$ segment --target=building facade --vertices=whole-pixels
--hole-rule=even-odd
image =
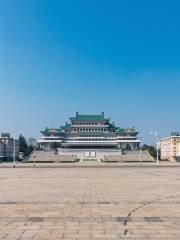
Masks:
[[[47,148],[51,148],[52,144],[55,144],[63,148],[106,148],[129,149],[139,149],[140,142],[137,137],[138,133],[134,128],[130,128],[124,129],[118,127],[113,123],[110,122],[110,118],[105,117],[104,113],[97,115],[82,115],[77,112],[75,117],[70,117],[70,123],[66,123],[66,125],[56,129],[54,128],[47,128],[43,131],[41,131],[42,137],[38,142],[40,148],[46,149]]]
[[[178,161],[180,161],[180,137],[179,133],[172,133],[171,136],[167,137],[168,138],[161,139],[160,144],[161,160]]]
[[[11,161],[13,159],[14,155],[14,140],[15,139],[11,138],[10,133],[1,133],[0,140],[0,160],[3,161]],[[17,140],[15,140],[15,156],[17,160],[19,157],[19,141]]]

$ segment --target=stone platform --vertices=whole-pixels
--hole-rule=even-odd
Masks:
[[[180,192],[179,187],[180,179],[179,168],[132,168],[109,168],[82,168],[78,167],[74,168],[40,168],[0,168],[0,239],[12,240],[35,239],[33,240],[58,239],[65,239],[69,240],[82,239],[104,239],[109,240],[118,239],[162,239],[180,239]]]

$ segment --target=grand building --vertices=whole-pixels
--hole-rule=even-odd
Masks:
[[[53,144],[63,148],[106,148],[129,149],[139,149],[140,142],[137,137],[138,133],[134,128],[129,128],[125,129],[118,127],[105,116],[103,112],[99,115],[82,115],[77,112],[75,117],[70,117],[70,123],[66,122],[65,126],[58,128],[47,128],[43,131],[41,131],[42,137],[38,142],[40,148],[46,149],[51,148]]]
[[[176,161],[180,161],[180,134],[175,132],[170,134],[172,135],[171,136],[161,139],[160,143],[161,159],[162,160]]]

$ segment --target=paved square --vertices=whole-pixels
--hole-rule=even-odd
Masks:
[[[13,240],[22,239],[32,239],[36,240],[43,239],[104,239],[108,240],[119,239],[180,239],[180,168],[107,168],[77,168],[32,168],[0,169],[0,239]]]

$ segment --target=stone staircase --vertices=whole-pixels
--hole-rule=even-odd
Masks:
[[[59,153],[55,154],[55,152],[53,151],[36,151],[35,156],[35,161],[37,162],[44,163],[48,162],[46,163],[51,163],[55,162],[53,163],[68,162],[75,162],[76,160],[76,156],[72,154],[67,154],[61,153],[63,154]],[[34,162],[34,154],[33,152],[30,156],[30,157],[27,162]]]
[[[119,151],[111,151],[107,152],[100,151],[96,151],[96,157],[85,158],[84,153],[84,151],[65,151],[59,150],[58,154],[53,151],[46,151],[42,150],[40,151],[36,151],[35,158],[36,163],[71,163],[80,161],[81,162],[110,162],[114,163],[125,162],[139,162],[140,160],[140,151],[138,150],[134,150],[128,151],[127,150],[125,154],[121,154],[121,152]],[[154,162],[154,160],[150,155],[148,151],[142,150],[141,155],[142,162]],[[34,153],[32,153],[30,157],[26,162],[30,163],[34,162]]]
[[[138,150],[132,150],[130,151],[126,151],[126,153],[124,154],[112,154],[114,155],[110,154],[105,156],[104,162],[139,162],[140,160],[140,151]],[[144,150],[142,150],[141,153],[141,158],[142,162],[153,162],[154,160],[151,156],[148,151]]]

